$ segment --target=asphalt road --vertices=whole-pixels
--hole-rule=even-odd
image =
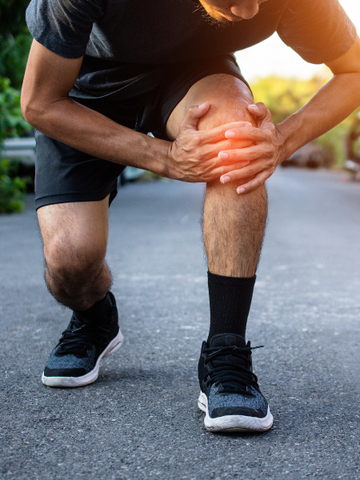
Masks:
[[[69,313],[52,299],[44,286],[41,245],[31,196],[22,215],[0,216],[0,479],[102,479],[295,479],[360,479],[360,434],[360,330],[359,321],[360,299],[360,184],[346,182],[346,176],[332,173],[284,169],[278,171],[269,182],[270,214],[248,332],[253,344],[266,346],[254,352],[254,367],[275,418],[273,429],[264,435],[218,435],[207,433],[203,427],[203,415],[197,409],[198,388],[196,371],[201,342],[206,336],[208,325],[206,270],[200,227],[203,186],[166,181],[129,185],[121,190],[111,209],[111,230],[108,253],[125,341],[121,349],[103,362],[98,383],[75,390],[46,388],[41,383],[40,378],[45,360],[69,320]]]

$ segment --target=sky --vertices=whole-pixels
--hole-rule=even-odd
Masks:
[[[312,76],[327,67],[308,64],[297,54],[284,44],[275,33],[272,37],[257,45],[236,54],[236,57],[243,74],[249,82],[253,81],[257,78],[273,74],[286,77],[311,78]],[[360,4],[359,0],[339,0],[344,9],[355,25],[360,35]]]

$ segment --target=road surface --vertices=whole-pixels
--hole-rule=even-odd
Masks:
[[[43,282],[43,265],[40,238],[30,195],[24,214],[0,217],[0,423],[0,480],[65,479],[247,479],[359,479],[360,323],[360,183],[348,183],[346,175],[281,168],[269,181],[269,220],[247,336],[253,344],[266,346],[254,352],[254,367],[275,418],[274,428],[265,435],[214,435],[203,430],[203,414],[197,409],[198,388],[196,370],[201,341],[207,337],[208,307],[205,261],[200,228],[203,186],[166,181],[131,184],[121,189],[112,207],[108,260],[112,270],[125,341],[121,349],[103,362],[98,383],[75,390],[50,389],[41,384],[40,378],[45,360],[68,322],[70,314],[50,297]]]

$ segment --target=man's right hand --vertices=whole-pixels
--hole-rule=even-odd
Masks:
[[[225,132],[232,128],[240,128],[252,125],[248,122],[236,122],[220,126],[210,130],[197,130],[199,119],[207,113],[211,107],[208,102],[201,105],[190,107],[180,127],[179,133],[174,141],[169,145],[168,154],[168,160],[165,168],[164,175],[170,178],[188,182],[209,182],[220,178],[220,176],[234,170],[237,170],[248,165],[249,161],[243,161],[235,163],[226,162],[218,156],[220,151],[244,148],[252,144],[252,140],[240,139],[234,140],[225,138]]]

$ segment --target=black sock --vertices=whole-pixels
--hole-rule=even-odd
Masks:
[[[251,303],[256,276],[243,278],[222,276],[208,272],[208,281],[210,305],[210,328],[208,342],[215,334],[228,333],[234,333],[245,337],[246,325]]]
[[[90,308],[84,311],[75,311],[76,315],[82,319],[92,322],[93,321],[105,320],[110,315],[113,305],[108,292],[103,299],[96,303]]]

